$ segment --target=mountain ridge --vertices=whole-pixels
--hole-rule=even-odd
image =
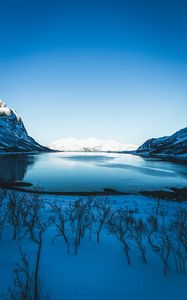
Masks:
[[[65,138],[57,140],[53,142],[49,145],[49,148],[53,150],[69,152],[107,152],[111,151],[116,152],[120,152],[133,150],[137,148],[137,146],[135,145],[128,144],[122,143],[112,139],[106,140],[108,139],[99,139],[93,138],[79,139],[72,137],[68,138]]]
[[[16,111],[8,107],[3,100],[0,100],[0,153],[15,152],[25,152],[46,151],[50,151],[47,147],[43,146],[36,142],[33,138],[29,136],[23,122],[21,118],[17,113]]]
[[[187,161],[187,127],[184,128],[180,130],[179,130],[170,136],[166,136],[158,138],[153,138],[149,139],[140,146],[135,152],[135,154],[142,156],[152,157],[156,157],[164,159],[174,159],[183,160]]]

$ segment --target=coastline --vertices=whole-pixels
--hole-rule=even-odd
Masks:
[[[4,182],[0,182],[0,189],[5,190],[12,190],[14,191],[28,193],[44,195],[65,196],[81,196],[85,197],[110,196],[124,196],[128,195],[137,196],[144,196],[157,199],[168,200],[176,201],[178,202],[187,201],[187,188],[180,188],[170,187],[166,190],[147,190],[137,191],[136,193],[130,192],[122,192],[114,189],[106,188],[100,191],[76,191],[72,192],[72,191],[67,192],[63,191],[45,191],[41,189],[36,187],[36,189],[30,189],[26,187],[32,187],[32,183],[20,182],[10,182],[8,183]]]

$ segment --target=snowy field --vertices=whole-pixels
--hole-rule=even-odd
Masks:
[[[63,300],[122,300],[126,299],[135,300],[166,300],[187,299],[187,275],[184,271],[187,253],[186,245],[187,215],[187,202],[180,203],[133,195],[90,198],[55,196],[36,196],[26,195],[22,193],[12,193],[8,195],[1,195],[0,227],[3,231],[0,243],[0,283],[1,299],[19,299],[34,300],[34,296],[25,298],[20,296],[24,291],[26,279],[30,289],[30,294],[34,295],[33,288],[36,276],[39,284],[41,293],[36,300],[42,299]],[[117,237],[117,232],[115,228],[119,227],[119,220],[120,216],[124,231],[121,235],[121,242]],[[128,244],[129,265],[122,240]],[[164,261],[168,257],[166,274],[164,274]],[[38,274],[35,273],[38,254],[39,253]],[[150,220],[158,222],[157,229],[153,229],[155,223]],[[154,247],[148,241],[149,233]],[[29,200],[31,205],[27,207]],[[29,226],[33,222],[34,226]],[[56,236],[61,231],[61,235]],[[62,233],[66,235],[65,239]]]

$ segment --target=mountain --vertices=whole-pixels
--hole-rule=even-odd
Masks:
[[[166,159],[173,159],[186,160],[187,162],[187,127],[178,131],[172,135],[159,138],[153,138],[148,140],[138,148],[134,153],[140,155],[144,156],[155,157]]]
[[[71,137],[73,138],[65,138],[52,142],[48,147],[54,150],[64,151],[77,152],[107,152],[111,151],[116,152],[128,151],[133,150],[137,148],[137,146],[128,144],[121,143],[117,141],[113,140],[104,140],[92,138],[82,139],[78,139]]]
[[[12,109],[10,109],[1,99],[0,101],[0,152],[24,152],[41,151],[45,151],[49,150],[49,149],[37,143],[34,139],[29,136],[26,130],[22,120],[20,116]]]

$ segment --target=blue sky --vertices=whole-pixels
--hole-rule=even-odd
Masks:
[[[42,143],[46,144],[58,138],[73,136],[80,138],[92,136],[98,138],[114,138],[121,141],[138,144],[153,136],[160,136],[169,134],[187,125],[186,119],[187,102],[187,1],[150,0],[97,0],[91,1],[56,0],[50,1],[34,0],[30,1],[16,0],[0,0],[0,97],[10,106],[16,109],[21,115],[30,135]]]

